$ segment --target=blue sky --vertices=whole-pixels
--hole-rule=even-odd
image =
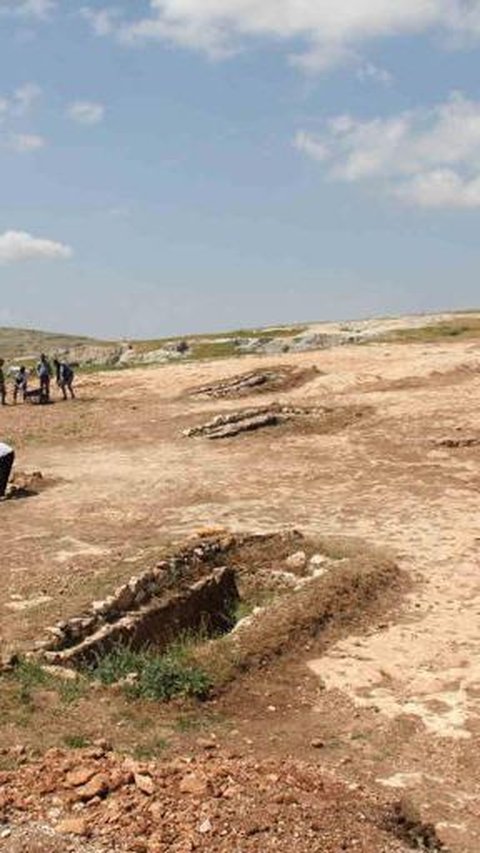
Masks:
[[[0,325],[30,326],[110,337],[148,337],[260,325],[478,305],[480,190],[480,88],[479,84],[480,0],[336,0],[160,0],[81,4],[68,0],[0,0]]]

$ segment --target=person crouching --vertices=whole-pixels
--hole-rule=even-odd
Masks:
[[[0,442],[0,499],[2,499],[5,495],[14,460],[15,456],[13,449],[7,444]]]

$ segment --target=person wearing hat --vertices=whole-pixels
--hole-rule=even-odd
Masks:
[[[0,442],[0,499],[4,498],[6,491],[8,482],[12,468],[15,456],[13,449],[7,443]]]

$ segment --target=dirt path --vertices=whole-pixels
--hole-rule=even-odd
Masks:
[[[389,549],[417,583],[397,618],[365,634],[342,640],[319,659],[304,649],[297,662],[306,679],[326,689],[312,694],[313,710],[298,709],[281,721],[293,749],[320,727],[332,739],[332,718],[339,734],[335,748],[323,750],[322,760],[346,776],[413,793],[428,814],[438,822],[453,850],[472,853],[480,848],[480,817],[476,804],[480,790],[480,774],[473,759],[480,742],[480,626],[479,525],[480,447],[448,448],[436,444],[440,438],[479,435],[480,348],[472,344],[351,347],[306,355],[248,359],[247,369],[278,363],[317,368],[323,373],[303,387],[261,399],[370,408],[370,413],[357,422],[322,435],[265,430],[221,444],[182,437],[183,429],[239,407],[236,401],[197,401],[184,396],[188,388],[240,372],[238,360],[99,375],[83,379],[78,404],[57,404],[46,409],[20,407],[2,412],[2,433],[16,444],[20,469],[38,469],[58,482],[38,496],[1,505],[3,535],[0,646],[5,650],[29,645],[52,620],[77,613],[79,608],[153,560],[160,549],[191,534],[194,529],[211,525],[251,531],[297,526],[309,534],[352,536]],[[252,733],[257,731],[253,717],[248,721]]]

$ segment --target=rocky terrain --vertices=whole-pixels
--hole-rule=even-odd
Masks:
[[[389,336],[394,338],[406,334],[425,333],[428,340],[430,330],[438,337],[461,334],[477,327],[479,317],[473,312],[469,315],[453,314],[415,315],[398,318],[369,319],[352,322],[329,322],[306,324],[289,327],[272,327],[255,330],[242,330],[221,335],[196,335],[147,341],[102,341],[86,338],[27,330],[0,328],[0,356],[15,366],[21,362],[34,363],[42,350],[62,358],[75,365],[90,368],[95,367],[122,368],[135,365],[157,365],[180,361],[246,355],[278,355],[284,353],[301,353],[345,345],[368,343]]]
[[[13,826],[2,835],[10,850],[26,850],[31,842],[39,845],[34,849],[55,849],[97,851],[129,850],[141,853],[189,853],[193,851],[267,850],[306,853],[337,853],[341,851],[400,853],[416,848],[438,852],[442,849],[432,827],[423,826],[402,810],[402,806],[368,794],[355,786],[347,786],[319,773],[317,766],[292,759],[283,761],[242,758],[235,750],[224,755],[213,738],[197,738],[197,755],[158,762],[139,761],[113,754],[105,743],[74,753],[58,749],[49,750],[41,761],[31,764],[24,755],[25,765],[17,774],[3,773],[0,777],[0,816],[8,823],[13,817]],[[61,843],[51,841],[48,825]]]
[[[257,334],[261,349],[239,362],[238,350],[248,336],[225,337],[212,354],[212,339],[191,341],[199,350],[179,353],[158,369],[151,365],[77,372],[77,401],[62,402],[55,388],[52,406],[7,405],[0,414],[2,436],[14,445],[18,459],[8,499],[1,503],[3,581],[0,590],[0,816],[0,848],[6,852],[235,850],[364,851],[445,850],[476,853],[480,846],[480,775],[475,758],[480,744],[478,641],[478,544],[480,337],[477,314],[365,321],[345,329],[329,325],[328,334],[370,335],[368,346],[357,340],[298,352],[291,348],[295,337],[327,333],[324,326],[282,331],[277,338],[289,351],[265,354],[265,330]],[[102,643],[125,618],[131,629],[140,626],[134,649],[124,646],[109,657]],[[210,625],[202,589],[217,582],[218,598]],[[88,668],[73,658],[84,642],[97,644]],[[276,416],[276,424],[236,430],[249,417]],[[154,626],[154,648],[144,648],[141,629]],[[209,440],[208,430],[232,428],[224,440]],[[156,351],[149,342],[131,345],[144,353]]]

